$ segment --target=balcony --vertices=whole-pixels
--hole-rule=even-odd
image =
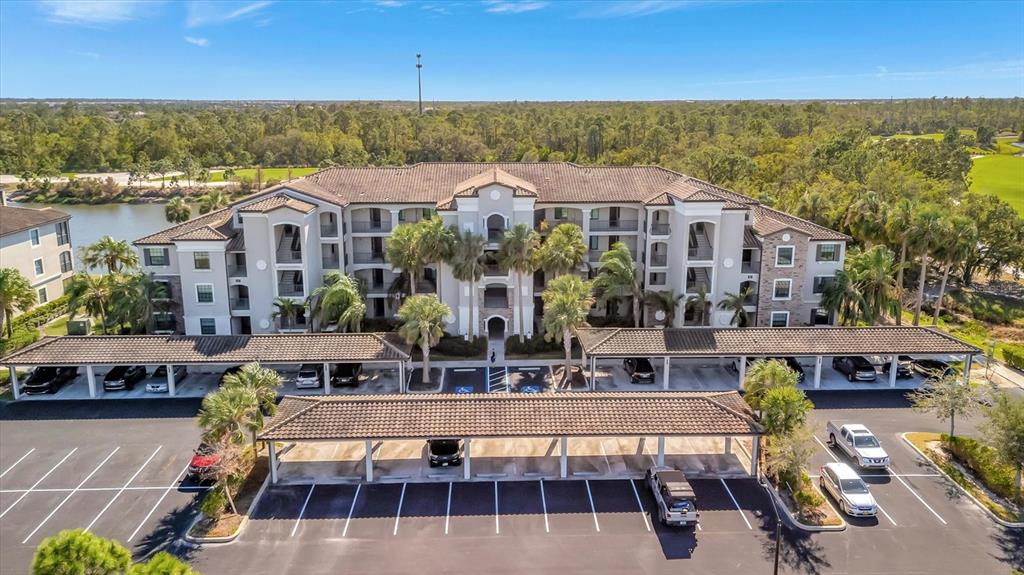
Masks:
[[[302,283],[288,282],[278,282],[278,295],[284,297],[304,297],[304,287]]]
[[[280,264],[297,264],[302,262],[302,250],[295,250],[283,247],[277,249],[276,256],[276,262]]]
[[[706,268],[688,268],[687,275],[685,292],[689,294],[698,292],[702,290],[706,292],[710,290],[710,275]]]
[[[625,220],[621,219],[615,220],[611,220],[591,219],[589,229],[591,232],[616,231],[638,231],[638,220]]]
[[[548,233],[552,229],[562,224],[571,224],[582,227],[582,217],[573,217],[567,216],[560,218],[535,218],[535,227],[537,231],[541,231],[541,222],[547,221],[548,229],[543,233]]]
[[[243,265],[229,265],[227,269],[228,271],[228,276],[234,278],[242,278],[247,277],[247,267]]]
[[[392,231],[392,227],[391,222],[377,221],[352,221],[352,233],[386,233]]]
[[[650,227],[650,235],[657,236],[667,236],[671,235],[671,228],[670,224],[652,223]]]
[[[369,296],[378,297],[389,296],[390,286],[382,283],[375,285],[368,285],[366,288],[366,295]]]
[[[743,261],[741,264],[741,272],[745,274],[758,274],[760,270],[760,261]]]
[[[277,317],[277,327],[279,331],[305,331],[307,328],[307,323],[304,317],[295,319],[281,317]]]
[[[250,309],[250,303],[249,298],[230,298],[230,309],[234,311],[242,311]]]
[[[662,267],[667,266],[667,254],[651,254],[650,259],[650,264],[653,268],[653,266]]]
[[[322,223],[320,227],[320,236],[324,238],[334,238],[338,237],[338,228],[337,223]]]
[[[501,309],[508,309],[510,308],[507,296],[484,296],[484,308]]]
[[[386,263],[386,258],[384,253],[364,252],[357,252],[353,254],[353,262],[357,264],[381,264]]]
[[[714,257],[714,253],[713,244],[711,238],[714,228],[713,224],[698,222],[690,225],[688,239],[688,257],[690,260],[703,261],[711,261]]]
[[[331,256],[322,256],[322,269],[340,269],[340,258],[336,255]]]

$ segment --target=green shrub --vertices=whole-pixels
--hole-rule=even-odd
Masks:
[[[793,498],[800,511],[810,508],[811,510],[824,504],[824,497],[811,487],[806,487],[793,493]]]
[[[40,336],[39,332],[35,329],[23,329],[14,331],[12,338],[4,338],[0,339],[0,357],[21,349],[39,340]]]
[[[947,434],[943,434],[941,438],[944,446],[957,462],[966,468],[990,490],[1003,498],[1024,505],[1024,496],[1016,489],[1014,469],[999,462],[994,451],[989,447],[973,439],[959,436],[951,439]]]
[[[1004,359],[1008,365],[1017,369],[1024,369],[1024,346],[1012,344],[1004,344],[1002,348]]]
[[[543,335],[537,334],[530,338],[526,338],[523,343],[520,343],[518,336],[511,336],[505,340],[506,354],[524,355],[563,351],[563,347],[561,343],[553,341],[545,341]]]
[[[204,496],[200,505],[200,511],[208,517],[215,519],[219,518],[227,509],[228,503],[226,496],[221,488],[215,488],[207,491],[206,495]]]
[[[432,351],[446,356],[457,357],[476,357],[485,354],[487,349],[487,342],[486,338],[479,337],[472,341],[464,339],[462,336],[446,334],[437,345],[432,347]]]
[[[69,297],[65,295],[33,309],[14,318],[12,322],[12,326],[14,330],[26,327],[36,328],[53,320],[67,313]]]

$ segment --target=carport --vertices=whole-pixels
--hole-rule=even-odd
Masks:
[[[725,438],[726,451],[730,451],[732,438],[747,437],[752,439],[751,475],[756,477],[761,428],[738,393],[731,392],[673,392],[657,394],[569,392],[553,394],[451,394],[373,396],[284,397],[275,415],[257,438],[266,443],[269,451],[272,483],[278,483],[280,465],[276,442],[363,442],[365,446],[365,479],[369,482],[374,480],[373,445],[375,441],[425,440],[435,438],[462,438],[464,446],[463,478],[471,479],[472,441],[479,439],[558,438],[560,445],[560,477],[565,478],[568,472],[568,441],[573,438],[628,437],[658,437],[657,465],[665,465],[665,437],[692,437]]]
[[[770,357],[815,357],[813,388],[820,389],[823,358],[841,356],[889,356],[889,386],[896,387],[898,356],[903,355],[963,355],[965,382],[969,377],[972,358],[982,350],[931,328],[905,326],[877,326],[873,327],[705,328],[605,328],[581,329],[578,334],[583,350],[582,363],[585,369],[589,360],[588,384],[593,391],[597,359],[618,359],[632,357],[663,358],[663,389],[668,390],[671,360],[675,358],[738,358],[739,385],[744,381],[747,359]]]
[[[167,365],[169,397],[176,396],[176,384],[172,376],[172,365],[197,366],[236,365],[254,362],[269,364],[324,363],[324,394],[331,394],[330,365],[337,363],[375,363],[394,364],[399,371],[400,391],[405,392],[405,366],[410,357],[403,341],[391,333],[358,333],[352,334],[308,333],[304,334],[241,335],[186,335],[68,336],[45,338],[0,360],[0,364],[8,367],[15,400],[21,396],[15,368],[44,366],[85,368],[90,398],[98,397],[95,368],[122,365]]]

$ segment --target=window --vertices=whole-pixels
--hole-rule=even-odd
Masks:
[[[593,251],[599,250],[599,236],[591,236],[589,239],[589,249]]]
[[[200,318],[200,333],[203,335],[216,335],[216,322],[215,318]]]
[[[70,243],[70,234],[68,225],[67,221],[56,223],[55,229],[56,229],[58,245],[65,245]]]
[[[590,220],[598,220],[600,215],[600,211],[597,209],[592,209],[590,212]]]
[[[788,327],[789,317],[789,312],[784,311],[771,312],[771,327]]]
[[[169,248],[145,248],[144,253],[144,264],[148,266],[165,266],[169,265]]]
[[[775,267],[792,267],[794,264],[794,254],[795,250],[794,246],[776,246],[776,252]]]
[[[792,279],[775,279],[773,287],[773,300],[787,300],[791,299]]]
[[[31,246],[35,247],[40,245],[40,237],[38,229],[31,229],[30,232],[30,236]]]
[[[64,251],[59,254],[61,273],[67,273],[73,270],[73,260],[70,251]]]
[[[210,264],[210,259],[209,252],[202,251],[198,251],[193,253],[194,263],[194,269],[199,270],[207,270],[211,269]]]
[[[834,280],[834,276],[814,276],[812,284],[812,294],[822,294]]]
[[[171,299],[172,290],[170,281],[166,280],[154,280],[154,284],[158,286],[154,294],[154,299],[163,300]]]
[[[839,259],[839,245],[834,243],[829,243],[827,244],[818,244],[816,250],[816,262],[837,262]]]
[[[34,260],[33,264],[35,273],[36,276],[43,275],[44,271],[43,260],[40,258]]]
[[[46,286],[38,289],[37,293],[38,299],[38,304],[44,304],[48,302],[48,296]]]
[[[667,274],[660,272],[652,272],[649,276],[649,283],[652,285],[665,285],[667,276]]]
[[[811,317],[812,325],[830,325],[832,324],[830,312],[827,309],[816,308],[812,310]]]
[[[432,218],[434,214],[434,210],[430,208],[422,208],[422,218],[425,219],[430,219]]]
[[[562,220],[566,219],[566,208],[554,208],[554,220]]]
[[[196,284],[196,294],[198,303],[214,303],[214,293],[212,284]]]

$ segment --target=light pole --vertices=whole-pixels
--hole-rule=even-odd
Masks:
[[[781,544],[781,534],[782,522],[778,507],[773,494],[767,493],[772,502],[774,514],[776,522],[775,529],[774,567],[773,574],[778,575],[779,571],[780,552]],[[767,479],[762,476],[761,485],[766,491],[772,489],[767,483]]]
[[[421,116],[423,111],[422,102],[422,89],[421,70],[422,66],[421,61],[421,53],[416,53],[417,64],[416,62],[418,85],[418,111]]]

